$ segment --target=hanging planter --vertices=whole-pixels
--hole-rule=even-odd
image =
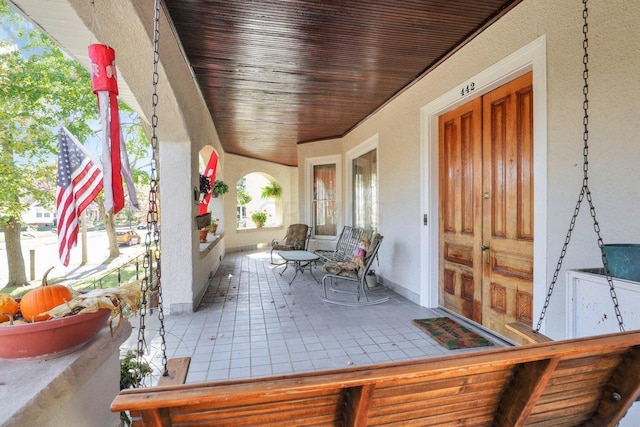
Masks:
[[[272,181],[265,186],[261,188],[261,199],[279,199],[282,194],[282,189],[281,185],[274,181]]]
[[[221,195],[225,194],[229,191],[229,187],[227,184],[220,180],[215,180],[213,188],[213,197],[218,197],[218,195]]]

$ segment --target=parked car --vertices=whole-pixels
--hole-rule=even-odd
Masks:
[[[141,237],[134,231],[131,230],[127,231],[116,231],[116,238],[119,245],[126,245],[130,246],[138,244],[141,242]]]
[[[139,230],[146,230],[147,228],[147,224],[145,223],[142,223],[138,224],[136,228]]]

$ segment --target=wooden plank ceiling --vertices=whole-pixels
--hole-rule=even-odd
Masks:
[[[521,1],[517,0],[287,0],[165,0],[166,7],[207,104],[226,152],[292,166],[297,166],[297,144],[340,137],[354,127]]]

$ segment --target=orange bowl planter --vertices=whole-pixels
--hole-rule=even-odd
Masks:
[[[93,338],[107,323],[111,310],[107,309],[101,309],[93,313],[78,314],[60,318],[31,323],[0,326],[0,358],[7,359],[15,359],[36,358],[41,359],[59,357],[77,350]]]

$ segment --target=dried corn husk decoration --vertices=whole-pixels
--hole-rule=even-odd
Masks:
[[[138,310],[140,303],[140,283],[138,279],[127,283],[117,288],[111,288],[95,289],[87,293],[76,295],[73,299],[50,310],[45,313],[54,318],[58,318],[73,314],[92,313],[102,309],[108,309],[112,311],[109,321],[110,330],[113,334],[113,319],[118,318],[117,329],[125,318],[123,312],[128,306],[134,313]]]

